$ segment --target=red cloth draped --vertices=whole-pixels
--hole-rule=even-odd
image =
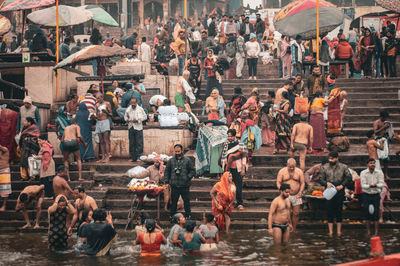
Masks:
[[[18,113],[10,109],[2,109],[0,112],[0,145],[7,147],[9,151],[10,159],[13,160],[14,158],[16,145],[15,140],[16,130],[16,126],[18,118]]]
[[[42,160],[43,170],[46,171],[51,161],[53,152],[53,147],[50,143],[46,142],[43,145],[42,156]]]
[[[219,182],[214,185],[214,189],[218,192],[216,198],[220,205],[218,205],[213,199],[212,204],[212,212],[215,217],[216,224],[220,231],[224,230],[225,224],[225,219],[224,214],[230,215],[233,209],[233,205],[232,202],[235,198],[235,194],[236,188],[233,182],[228,181],[230,172],[225,172],[222,176]],[[222,206],[222,209],[220,208],[217,207]]]

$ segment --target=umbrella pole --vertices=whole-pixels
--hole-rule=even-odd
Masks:
[[[316,32],[316,62],[318,66],[319,64],[319,0],[316,0]]]
[[[187,0],[184,0],[184,11],[185,27],[185,66],[187,61],[188,55],[188,51],[187,47],[188,41],[188,27],[187,23],[188,25],[187,8]]]
[[[58,65],[59,59],[59,0],[56,0],[56,61]],[[57,69],[56,86],[56,94],[57,102],[59,99],[59,90],[60,84],[59,69]]]
[[[20,44],[22,48],[22,45],[24,38],[25,20],[25,10],[22,10],[22,21],[23,19],[22,24],[22,31],[21,38],[21,42]],[[4,2],[3,3],[4,5]]]

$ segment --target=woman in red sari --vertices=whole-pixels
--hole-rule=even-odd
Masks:
[[[329,94],[328,115],[327,134],[332,134],[336,135],[341,133],[341,122],[340,97],[339,97],[341,92],[340,88],[333,88]]]
[[[219,182],[215,184],[210,193],[212,200],[212,212],[215,217],[215,221],[218,228],[221,232],[225,229],[226,233],[229,233],[229,229],[231,221],[230,219],[230,215],[234,207],[233,204],[235,200],[236,194],[236,188],[232,180],[232,176],[230,172],[225,172],[222,176]]]
[[[15,106],[14,108],[13,104],[7,104],[7,108],[0,109],[0,145],[7,147],[7,148],[9,152],[10,160],[15,160],[14,156],[16,147],[15,142],[16,126],[18,118],[18,112],[14,111]]]

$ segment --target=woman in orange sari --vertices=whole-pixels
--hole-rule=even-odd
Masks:
[[[225,229],[226,233],[229,233],[229,229],[231,221],[230,219],[230,215],[234,207],[233,204],[235,200],[236,194],[236,188],[232,180],[232,176],[230,172],[225,172],[222,176],[219,182],[215,184],[210,193],[212,200],[212,212],[215,217],[215,221],[218,228],[221,232]]]
[[[251,96],[250,97],[242,107],[241,110],[246,110],[246,108],[249,112],[251,120],[253,120],[254,121],[256,125],[258,125],[260,114],[261,107],[260,106],[260,101],[258,88],[254,88],[251,92]]]
[[[328,102],[329,100],[328,109],[328,113],[327,134],[329,135],[337,135],[341,133],[341,113],[340,106],[341,102],[339,97],[341,92],[340,88],[335,88],[333,89],[332,89],[329,95]]]

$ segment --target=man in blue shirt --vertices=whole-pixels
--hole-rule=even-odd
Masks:
[[[128,83],[124,85],[127,90],[127,92],[123,94],[121,102],[121,107],[117,109],[117,112],[119,116],[123,119],[124,119],[124,115],[126,110],[130,105],[130,101],[132,98],[136,98],[139,106],[142,106],[142,94],[144,95],[146,94],[146,90],[143,84],[141,83],[140,82],[140,78],[136,76],[132,79],[132,83]]]

